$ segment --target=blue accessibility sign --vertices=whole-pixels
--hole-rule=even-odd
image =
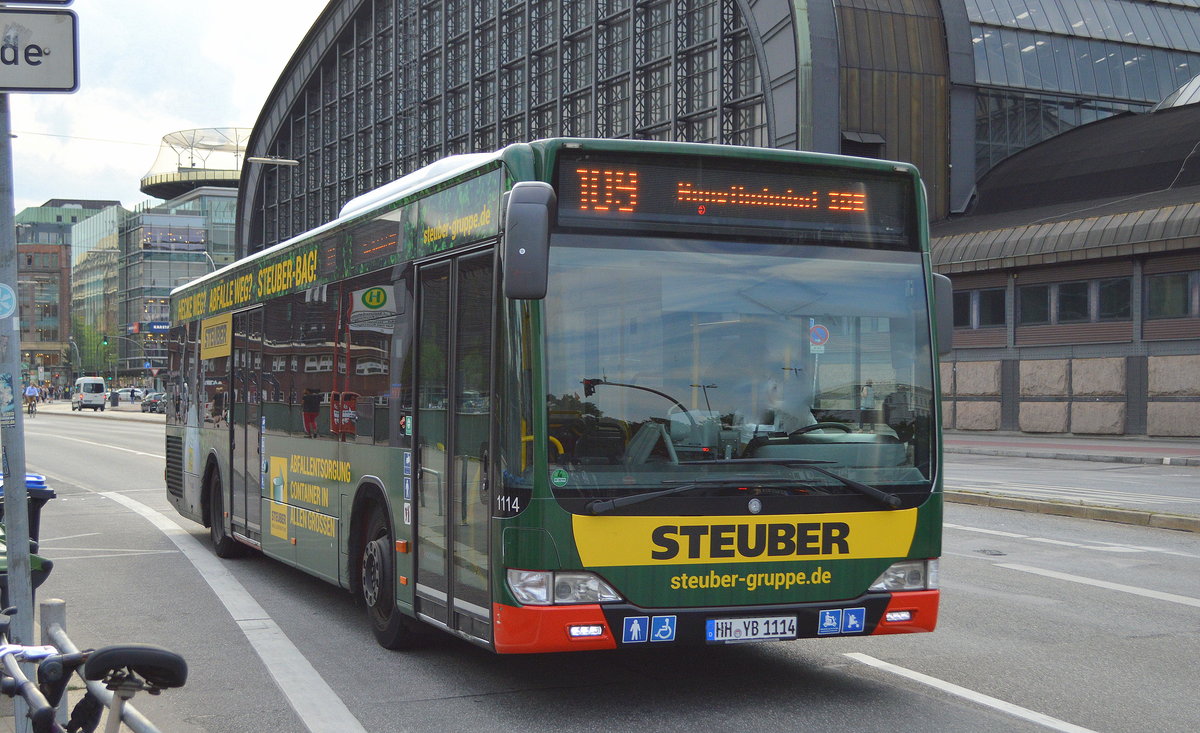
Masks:
[[[646,616],[625,617],[623,624],[623,628],[622,643],[642,643],[647,641],[649,630],[649,618]]]
[[[837,634],[841,632],[842,624],[842,609],[835,609],[833,610],[823,610],[819,612],[818,627],[818,635]]]
[[[841,633],[861,633],[865,630],[866,612],[866,608],[852,608],[843,610],[841,629]]]
[[[675,640],[676,626],[676,616],[671,615],[667,616],[655,616],[651,618],[650,635],[650,642],[670,642]]]

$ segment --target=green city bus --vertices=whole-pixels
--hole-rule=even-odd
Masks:
[[[931,273],[923,183],[908,164],[770,149],[632,140],[550,139],[447,158],[348,202],[337,219],[178,288],[172,293],[165,474],[168,498],[182,515],[209,527],[215,554],[228,558],[252,549],[345,588],[364,603],[376,639],[387,648],[404,648],[433,626],[500,653],[594,650],[653,644],[708,644],[931,631],[937,622],[942,509],[937,347],[948,348],[948,281]]]

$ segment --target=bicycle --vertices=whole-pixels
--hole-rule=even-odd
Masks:
[[[98,649],[64,653],[50,645],[32,646],[7,643],[11,609],[5,609],[0,615],[0,693],[10,697],[21,696],[26,702],[34,733],[95,733],[105,707],[89,685],[85,694],[75,705],[65,729],[56,720],[57,709],[72,674],[81,669],[84,680],[101,682],[111,695],[105,733],[119,733],[126,704],[140,690],[155,696],[165,689],[182,687],[186,683],[187,665],[181,656],[164,648],[143,644],[112,645]],[[38,661],[36,684],[29,680],[20,666],[21,661]]]
[[[31,417],[35,416],[37,411],[37,402],[36,398],[28,397],[26,399],[26,405],[27,415]]]

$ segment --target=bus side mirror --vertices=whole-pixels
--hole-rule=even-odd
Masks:
[[[950,279],[944,275],[933,273],[935,314],[937,329],[938,350],[940,355],[945,355],[953,349],[953,291]]]
[[[556,202],[555,190],[548,184],[543,182],[517,182],[509,192],[506,209],[503,257],[503,293],[507,298],[537,300],[545,297],[547,290],[550,221]]]

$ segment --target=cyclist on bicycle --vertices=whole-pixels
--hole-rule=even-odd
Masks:
[[[27,410],[32,413],[36,408],[36,403],[40,396],[40,390],[34,385],[31,383],[26,386],[24,393],[24,397]]]

